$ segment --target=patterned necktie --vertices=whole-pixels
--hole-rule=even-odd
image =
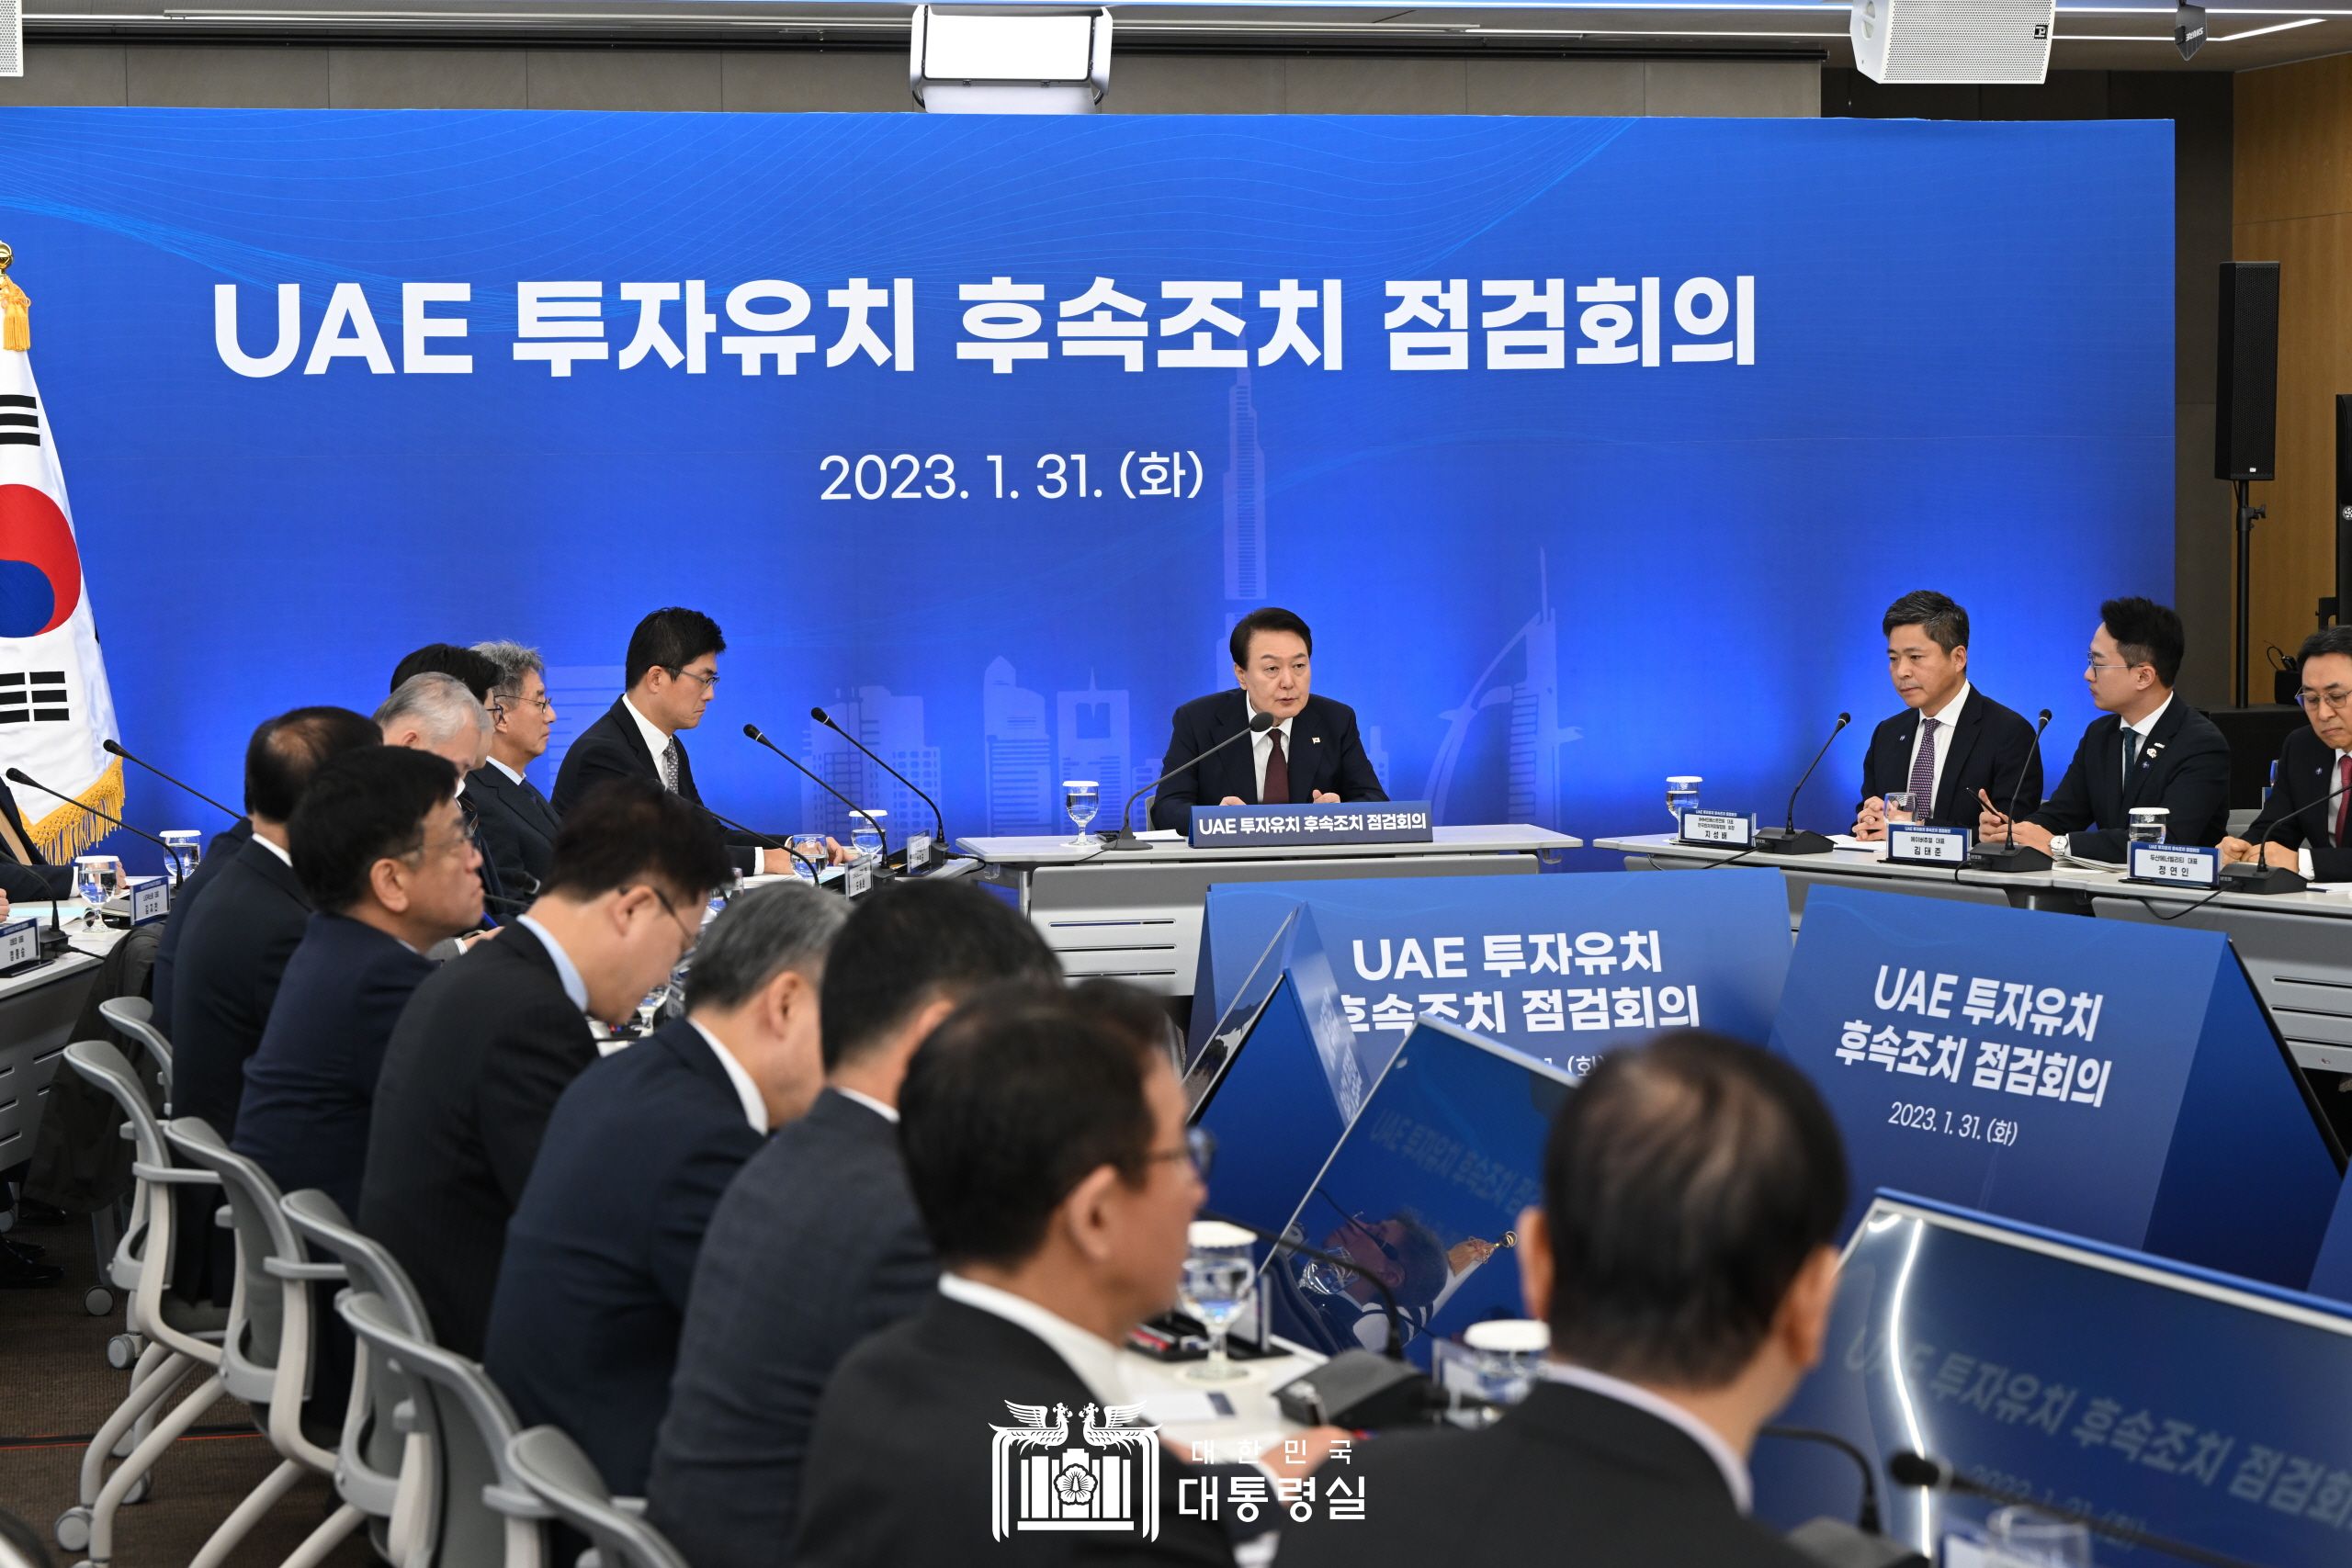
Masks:
[[[2346,847],[2347,831],[2352,831],[2352,753],[2339,758],[2337,774],[2340,793],[2336,807],[2333,840],[2335,847]]]
[[[1916,822],[1926,823],[1932,820],[1936,750],[1935,732],[1940,721],[1930,718],[1922,720],[1921,739],[1914,760],[1909,781]]]
[[[1271,747],[1265,768],[1264,784],[1261,793],[1261,804],[1288,804],[1291,799],[1290,779],[1283,746],[1283,733],[1279,728],[1268,731]]]
[[[674,737],[671,737],[660,759],[664,790],[673,794],[678,792],[680,781],[680,747]]]

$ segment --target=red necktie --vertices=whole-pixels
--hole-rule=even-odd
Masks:
[[[2352,754],[2339,759],[2338,774],[2338,789],[2344,792],[2338,798],[2333,842],[2338,848],[2346,847],[2347,820],[2352,820]]]
[[[1286,804],[1291,802],[1291,787],[1281,728],[1268,731],[1271,746],[1265,771],[1261,804]]]

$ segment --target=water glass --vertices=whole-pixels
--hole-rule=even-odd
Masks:
[[[788,845],[797,856],[793,863],[793,872],[804,880],[814,881],[818,869],[827,865],[830,854],[824,835],[820,833],[804,832],[792,835]]]
[[[94,907],[112,897],[119,886],[120,871],[119,860],[112,855],[93,854],[77,857],[75,863],[75,879],[84,900]]]
[[[164,873],[171,880],[171,886],[176,888],[182,875],[192,874],[201,860],[202,851],[202,835],[195,829],[164,830],[159,836],[177,856],[176,871],[170,856],[165,857]]]
[[[1463,1340],[1473,1355],[1481,1395],[1494,1404],[1513,1405],[1524,1399],[1534,1384],[1550,1344],[1549,1325],[1535,1320],[1500,1319],[1476,1323],[1465,1330]]]
[[[1666,782],[1666,804],[1669,814],[1679,830],[1683,811],[1698,808],[1700,803],[1700,787],[1704,780],[1699,775],[1669,775]]]
[[[1188,1229],[1188,1251],[1180,1285],[1180,1300],[1185,1311],[1202,1324],[1209,1337],[1210,1350],[1203,1362],[1185,1368],[1180,1375],[1192,1382],[1226,1382],[1247,1377],[1247,1371],[1231,1363],[1226,1347],[1230,1327],[1250,1299],[1257,1272],[1252,1249],[1255,1236],[1239,1227],[1219,1221],[1194,1221]]]
[[[1086,829],[1099,812],[1100,786],[1097,780],[1064,780],[1062,784],[1066,811],[1079,830],[1078,837],[1067,847],[1077,848],[1093,848],[1093,841]]]
[[[647,994],[638,1006],[637,1014],[639,1036],[650,1035],[659,1025],[662,1010],[668,1003],[673,993],[673,987],[666,982]]]
[[[2166,841],[2168,809],[2158,807],[2132,808],[2129,815],[2128,842],[2161,844]]]
[[[1885,821],[1890,824],[1910,824],[1916,820],[1914,795],[1907,791],[1889,791],[1883,797]]]
[[[2091,1532],[2083,1523],[2059,1519],[2026,1506],[2005,1506],[1989,1515],[1986,1526],[1987,1544],[2012,1560],[2052,1568],[2092,1568]]]
[[[879,809],[867,810],[861,808],[851,817],[852,846],[860,858],[869,863],[879,863],[883,853],[883,826],[887,819],[887,811]]]

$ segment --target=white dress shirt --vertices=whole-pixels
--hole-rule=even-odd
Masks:
[[[1584,1368],[1547,1359],[1540,1370],[1546,1380],[1584,1390],[1620,1402],[1667,1422],[1689,1435],[1713,1460],[1741,1515],[1751,1512],[1753,1489],[1747,1464],[1718,1433],[1683,1408],[1635,1384]]]
[[[542,923],[526,913],[517,917],[516,923],[529,931],[548,952],[568,998],[585,1015],[589,1005],[589,994],[582,974],[571,956]]]
[[[1295,778],[1296,763],[1291,735],[1293,720],[1286,717],[1263,733],[1253,735],[1251,742],[1258,801],[1262,804],[1287,804],[1287,802],[1271,803],[1265,801],[1265,782],[1268,764],[1272,754],[1274,736],[1281,735],[1286,761],[1291,766]],[[1245,721],[1253,721],[1259,712],[1245,695]]]
[[[513,784],[520,785],[526,783],[523,774],[504,763],[493,755],[487,759],[489,765],[495,768]]]
[[[674,738],[646,717],[625,694],[622,700],[623,705],[638,727],[656,767],[658,779],[662,778],[662,765],[663,757]]]
[[[1909,791],[1919,747],[1927,734],[1927,722],[1932,720],[1937,726],[1935,752],[1931,763],[1931,800],[1914,800],[1916,820],[1927,822],[1933,799],[1941,799],[1940,784],[1958,719],[1972,693],[1972,685],[1964,680],[1953,696],[1936,714],[1920,713],[1915,728],[1910,755],[1906,761],[1902,788]]]
[[[256,831],[252,837],[254,841],[260,844],[290,868],[292,863],[288,850]]]
[[[998,1288],[983,1284],[952,1272],[943,1272],[938,1291],[945,1298],[1009,1321],[1041,1339],[1071,1369],[1100,1405],[1108,1406],[1133,1404],[1119,1371],[1120,1348],[1036,1303]]]
[[[894,1125],[899,1122],[899,1113],[895,1106],[856,1090],[835,1085],[831,1087],[834,1092],[867,1109]]]
[[[748,1072],[722,1042],[707,1027],[690,1019],[690,1022],[718,1060],[741,1100],[748,1122],[755,1133],[764,1135],[771,1130],[767,1111],[758,1088]]]

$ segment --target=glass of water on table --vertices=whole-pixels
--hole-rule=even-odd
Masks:
[[[1098,780],[1067,780],[1062,783],[1066,811],[1079,830],[1078,837],[1066,847],[1094,848],[1094,840],[1087,829],[1099,812],[1100,786]]]
[[[1907,791],[1889,791],[1883,796],[1884,819],[1888,825],[1908,825],[1916,822],[1915,795]]]
[[[1666,781],[1666,807],[1679,831],[1682,812],[1698,808],[1700,803],[1700,788],[1703,782],[1702,775],[1669,775]]]

